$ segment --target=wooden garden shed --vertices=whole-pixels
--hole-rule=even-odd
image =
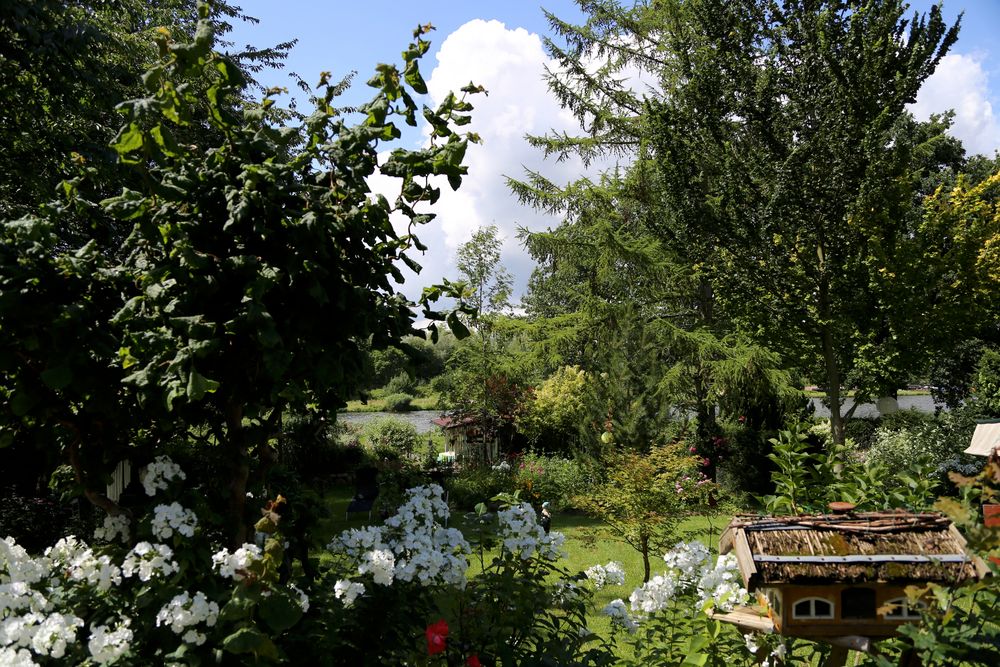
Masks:
[[[735,517],[720,537],[720,553],[735,553],[745,586],[759,604],[716,617],[747,630],[770,632],[828,642],[836,646],[867,650],[872,640],[892,636],[899,626],[918,617],[918,613],[906,597],[906,586],[930,583],[955,584],[985,575],[988,570],[982,561],[968,552],[966,541],[947,517],[937,513],[886,512],[777,517]]]
[[[479,420],[474,417],[455,418],[448,416],[443,416],[431,421],[442,429],[445,435],[445,443],[446,451],[454,452],[456,462],[462,465],[478,465],[491,464],[499,458],[499,442],[496,436],[485,436]]]

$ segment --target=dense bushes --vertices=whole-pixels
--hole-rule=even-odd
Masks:
[[[938,481],[946,483],[948,471],[956,471],[968,476],[981,470],[983,458],[966,455],[962,453],[968,446],[975,428],[974,406],[943,413],[932,419],[921,419],[911,418],[907,421],[897,417],[887,418],[875,432],[874,441],[866,455],[866,461],[871,465],[883,466],[888,470],[893,470],[923,457],[934,467]],[[904,425],[893,429],[894,423]]]
[[[449,503],[460,509],[471,510],[479,503],[488,501],[492,498],[502,493],[513,493],[515,486],[511,466],[501,464],[494,468],[469,468],[458,471],[446,480],[445,487],[448,492]]]
[[[388,395],[384,398],[385,410],[389,412],[405,412],[410,410],[413,396],[407,393],[394,393]]]
[[[391,417],[380,417],[367,422],[362,429],[361,434],[371,453],[377,459],[409,459],[414,456],[420,440],[419,435],[413,425]]]
[[[574,506],[572,498],[586,491],[593,482],[594,475],[579,460],[529,453],[514,463],[513,470],[516,488],[522,491],[522,497],[534,503],[550,502],[555,509],[566,509]]]

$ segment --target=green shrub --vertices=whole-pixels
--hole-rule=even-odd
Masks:
[[[976,408],[982,416],[994,418],[1000,417],[1000,353],[987,349],[983,354],[976,369],[975,382]]]
[[[420,440],[419,435],[413,425],[391,417],[380,417],[367,422],[363,428],[361,434],[363,441],[367,443],[369,451],[378,459],[387,459],[411,458],[414,454]]]
[[[512,493],[515,488],[514,480],[509,463],[507,466],[499,465],[494,469],[488,468],[468,468],[460,470],[446,480],[444,485],[449,494],[449,502],[460,509],[471,510],[479,503],[488,501],[495,496],[502,493]]]
[[[548,501],[552,504],[554,509],[573,507],[572,498],[587,491],[592,484],[593,476],[576,460],[533,453],[528,453],[514,466],[515,486],[522,491],[522,497],[535,504]]]
[[[384,399],[386,411],[393,412],[404,412],[409,411],[413,398],[412,394],[400,393],[395,393],[386,396]]]
[[[383,392],[386,396],[394,394],[414,394],[418,383],[407,372],[402,372],[392,377],[384,386]]]
[[[947,482],[947,473],[952,470],[965,475],[973,475],[982,468],[983,459],[961,453],[969,446],[975,426],[974,413],[971,407],[950,412],[945,412],[933,419],[916,421],[909,425],[894,430],[884,425],[877,430],[875,440],[865,457],[868,464],[884,466],[887,470],[895,470],[923,456],[934,466],[938,481]]]

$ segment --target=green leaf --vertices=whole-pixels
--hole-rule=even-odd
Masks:
[[[127,128],[123,128],[114,142],[113,147],[119,154],[123,155],[141,148],[143,144],[143,134],[137,123],[132,122]]]
[[[274,593],[261,601],[259,609],[261,619],[276,633],[280,633],[294,626],[301,618],[303,614],[302,609],[297,600],[293,599],[287,594]]]
[[[219,382],[203,377],[197,370],[193,370],[189,376],[186,392],[189,399],[194,400],[200,400],[207,393],[213,393],[220,387]]]
[[[51,388],[56,390],[63,389],[71,383],[73,378],[73,374],[71,370],[68,366],[63,365],[49,368],[41,372],[41,378],[44,383]]]
[[[224,639],[222,645],[224,650],[236,654],[245,654],[252,653],[256,655],[277,659],[278,655],[276,647],[268,637],[255,628],[245,627],[238,630]]]
[[[20,417],[26,415],[37,402],[36,398],[31,394],[19,390],[14,393],[10,403],[11,409],[14,415]]]

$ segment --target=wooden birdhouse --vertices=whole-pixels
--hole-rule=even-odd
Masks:
[[[983,562],[968,552],[965,540],[947,517],[936,513],[911,513],[887,512],[778,517],[735,517],[720,538],[720,553],[735,553],[746,588],[757,600],[757,606],[716,616],[747,631],[775,632],[785,635],[823,641],[866,651],[872,640],[892,636],[900,625],[918,618],[917,603],[907,600],[906,586],[930,583],[954,584],[984,575],[987,570]]]

